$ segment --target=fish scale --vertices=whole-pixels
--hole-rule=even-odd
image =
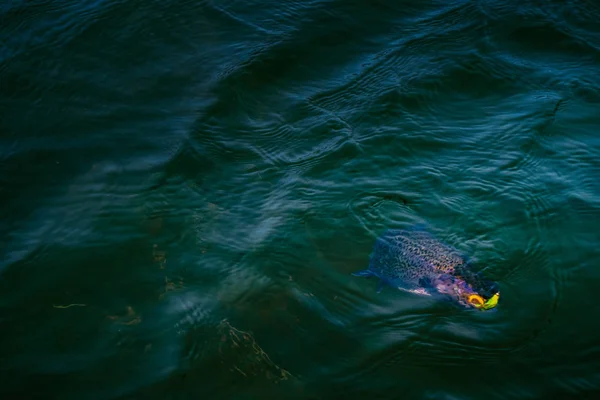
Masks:
[[[375,247],[370,259],[369,270],[389,283],[410,289],[423,285],[423,279],[432,278],[441,273],[452,274],[457,266],[464,264],[464,260],[456,251],[437,240],[429,232],[400,230],[387,230],[376,242]]]

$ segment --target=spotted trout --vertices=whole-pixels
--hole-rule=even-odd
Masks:
[[[378,293],[387,285],[406,291],[423,295],[441,294],[450,298],[465,307],[486,310],[494,308],[498,303],[500,293],[497,289],[497,285],[483,278],[480,273],[476,273],[460,252],[442,242],[430,233],[419,228],[404,230],[390,229],[383,233],[376,241],[370,259],[368,269],[358,271],[352,274],[358,276],[379,278]]]

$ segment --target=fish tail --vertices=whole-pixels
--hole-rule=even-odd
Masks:
[[[365,277],[369,277],[374,276],[373,272],[367,269],[358,271],[352,273],[353,276]]]

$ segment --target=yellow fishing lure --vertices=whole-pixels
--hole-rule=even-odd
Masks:
[[[483,310],[488,310],[496,307],[498,303],[500,294],[499,292],[495,294],[490,298],[486,301],[480,296],[475,294],[469,295],[468,302],[476,308]]]

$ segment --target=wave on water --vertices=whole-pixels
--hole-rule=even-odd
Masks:
[[[600,8],[595,2],[472,1],[434,2],[284,1],[275,3],[230,1],[47,1],[0,3],[0,104],[7,111],[0,120],[0,205],[2,210],[0,274],[3,371],[10,373],[8,391],[24,396],[32,385],[52,397],[121,397],[191,395],[221,397],[336,397],[347,396],[477,398],[534,398],[552,394],[576,395],[597,392],[595,303],[589,299],[598,281],[600,141],[597,137],[599,92]],[[488,313],[459,310],[429,298],[387,288],[377,295],[374,281],[353,279],[351,272],[366,268],[376,238],[385,230],[425,223],[431,232],[469,256],[480,271],[500,285],[502,296],[499,307]]]

